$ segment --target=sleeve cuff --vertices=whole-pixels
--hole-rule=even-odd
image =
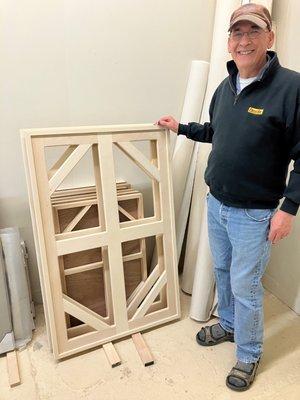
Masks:
[[[182,135],[187,136],[188,134],[188,129],[189,131],[188,125],[182,124],[180,122],[178,129],[178,135]]]
[[[300,205],[291,200],[287,198],[285,198],[280,208],[283,211],[296,216],[299,206]]]

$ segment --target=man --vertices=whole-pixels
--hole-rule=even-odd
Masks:
[[[265,7],[251,3],[238,8],[231,16],[229,29],[228,48],[233,60],[227,63],[229,75],[216,89],[210,105],[210,122],[201,125],[197,123],[180,124],[171,116],[161,118],[157,123],[196,141],[213,143],[204,179],[211,190],[207,199],[208,211],[208,230],[218,294],[219,323],[202,328],[196,338],[199,345],[210,346],[227,341],[235,342],[237,346],[237,362],[226,378],[227,387],[239,391],[248,389],[253,382],[262,353],[263,335],[263,289],[261,280],[270,255],[270,246],[289,234],[300,203],[300,74],[280,66],[276,53],[267,50],[272,47],[274,39],[270,14]],[[290,159],[295,161],[286,187],[286,180]],[[276,211],[279,200],[285,197],[280,209]]]

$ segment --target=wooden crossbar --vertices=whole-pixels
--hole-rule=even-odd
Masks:
[[[141,238],[146,237],[153,236],[157,234],[162,234],[163,232],[163,223],[159,221],[155,222],[151,222],[149,223],[147,222],[143,224],[137,224],[135,227],[134,225],[122,228],[120,231],[120,239],[123,243],[124,242]]]
[[[83,207],[78,213],[67,226],[63,231],[64,232],[69,232],[73,230],[74,228],[84,216],[91,207],[91,205],[86,205],[88,206]]]
[[[146,282],[142,280],[134,290],[128,298],[126,303],[127,307],[128,307],[133,300],[134,299],[141,288],[144,284]]]
[[[103,267],[103,261],[98,261],[100,262],[96,262],[83,265],[70,268],[64,270],[64,275],[67,276],[78,273],[85,272],[91,270],[98,269]],[[122,257],[123,261],[124,262],[128,262],[134,260],[139,259],[143,257],[143,253],[142,252],[138,252],[132,254],[126,255]]]
[[[62,157],[58,162],[58,166],[57,168],[49,180],[49,184],[50,196],[66,177],[80,160],[84,156],[91,146],[91,144],[83,144],[78,146],[69,154],[68,152],[66,157],[62,156]],[[64,154],[69,151],[68,150]]]
[[[150,178],[154,179],[159,182],[160,180],[160,175],[159,171],[147,158],[144,154],[133,145],[129,142],[118,142],[120,143],[116,143],[117,147],[121,149],[124,153],[128,155],[130,159],[136,163]]]
[[[104,322],[102,317],[98,314],[66,295],[63,294],[63,301],[64,311],[69,314],[75,317],[81,321],[86,323],[88,325],[97,330],[101,330],[111,327],[105,322]]]
[[[134,217],[122,207],[119,205],[118,204],[118,208],[120,212],[130,220],[135,220],[136,218]]]
[[[130,302],[127,307],[128,317],[130,318],[133,316],[137,309],[140,304],[146,296],[152,287],[159,277],[159,265],[156,265],[156,266],[151,273],[145,282],[141,285],[139,285],[139,289],[137,291],[135,295]]]
[[[159,293],[167,281],[166,271],[164,271],[152,288],[139,307],[132,318],[134,320],[138,318],[140,318],[144,316]]]
[[[61,156],[55,163],[48,172],[48,176],[50,180],[57,171],[63,164],[73,152],[77,147],[77,145],[70,145]]]
[[[107,245],[107,232],[101,232],[99,233],[92,233],[88,235],[71,237],[65,239],[61,239],[56,241],[57,252],[58,256],[91,249]]]
[[[100,262],[96,262],[79,266],[66,269],[64,271],[65,276],[74,275],[72,274],[80,273],[96,269],[102,268],[103,267],[103,263],[101,260]]]

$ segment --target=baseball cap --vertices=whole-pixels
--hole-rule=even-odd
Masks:
[[[252,22],[256,25],[263,29],[272,30],[272,21],[271,16],[267,8],[262,5],[253,3],[249,3],[244,5],[243,5],[234,11],[231,16],[230,20],[229,31],[232,29],[233,25],[240,21],[248,21]]]

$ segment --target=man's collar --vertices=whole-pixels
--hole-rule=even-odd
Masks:
[[[272,74],[272,73],[280,64],[276,53],[272,51],[268,51],[267,53],[267,57],[268,59],[266,63],[259,73],[257,77],[257,80],[263,80],[267,75]],[[238,72],[238,68],[233,60],[227,62],[227,69],[230,77],[235,81]]]
[[[271,59],[270,55],[267,52],[266,57],[267,55],[267,60],[265,64],[260,71],[257,76],[257,80],[261,80],[263,76],[265,71],[269,68]]]

